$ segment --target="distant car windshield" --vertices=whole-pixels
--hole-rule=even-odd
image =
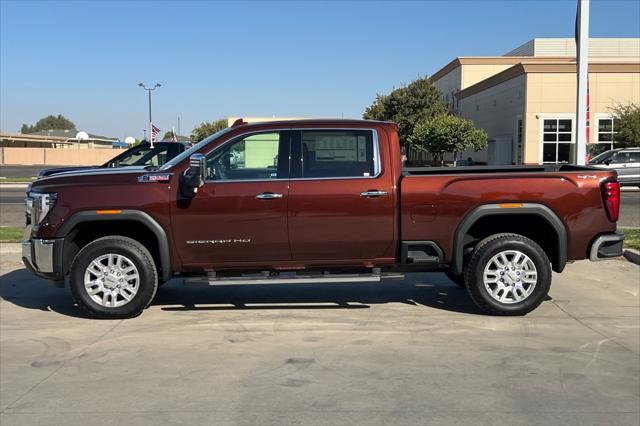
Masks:
[[[195,153],[206,145],[222,136],[228,132],[233,129],[233,127],[229,127],[215,133],[199,142],[166,163],[159,170],[166,170],[178,164],[186,158],[188,158],[191,154]]]
[[[608,160],[610,160],[614,152],[615,151],[607,151],[595,157],[589,161],[589,164],[601,164]]]
[[[161,166],[179,153],[182,147],[179,143],[171,144],[164,143],[155,145],[152,148],[149,144],[145,143],[132,148],[106,164],[111,167],[144,166],[152,165],[155,166]]]

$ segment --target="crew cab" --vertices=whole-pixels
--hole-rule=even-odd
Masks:
[[[30,209],[22,247],[24,265],[36,274],[62,287],[67,279],[73,299],[88,317],[125,318],[138,315],[151,303],[159,286],[172,278],[215,285],[382,281],[401,278],[405,273],[441,270],[465,290],[483,312],[496,315],[524,315],[537,307],[549,293],[553,271],[562,272],[568,262],[582,259],[601,260],[621,255],[624,235],[616,233],[621,191],[614,171],[567,165],[522,167],[404,168],[395,123],[358,120],[299,120],[235,125],[204,140],[155,170],[99,169],[56,175],[34,182],[28,195]]]
[[[144,140],[139,144],[130,148],[103,164],[98,166],[73,166],[52,168],[40,170],[35,179],[40,179],[55,174],[86,169],[119,167],[142,166],[160,166],[184,151],[189,148],[190,144],[183,142],[156,142],[152,145]]]

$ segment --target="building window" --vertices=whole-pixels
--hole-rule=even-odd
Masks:
[[[616,141],[617,127],[616,129],[617,119],[611,118],[598,119],[597,126],[597,138],[595,143],[588,145],[588,155],[592,158],[606,151],[613,149]]]
[[[517,134],[516,143],[517,141],[516,150],[516,164],[520,165],[521,163],[522,165],[523,143],[522,145],[523,139],[523,119],[518,119],[517,122]]]
[[[574,156],[574,146],[572,127],[572,119],[543,119],[543,163],[567,163],[571,162]]]

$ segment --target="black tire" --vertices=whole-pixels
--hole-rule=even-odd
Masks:
[[[464,274],[457,275],[450,271],[445,271],[446,276],[448,277],[450,281],[451,281],[458,286],[462,288],[466,288]]]
[[[158,276],[156,267],[152,256],[147,248],[135,240],[122,236],[108,236],[96,240],[83,247],[76,256],[71,266],[70,273],[70,285],[71,295],[81,311],[90,318],[111,319],[119,319],[130,318],[140,315],[145,308],[150,304],[156,293],[158,286]],[[84,287],[84,277],[85,271],[91,262],[95,259],[110,253],[123,256],[130,260],[137,269],[139,277],[137,292],[130,301],[122,306],[112,307],[105,307],[93,300]]]
[[[483,312],[491,315],[508,316],[525,315],[539,306],[545,299],[550,289],[552,274],[549,260],[546,254],[538,244],[530,239],[518,234],[503,233],[490,236],[478,243],[469,261],[465,266],[465,278],[467,290],[472,300]],[[516,250],[528,256],[535,266],[537,273],[537,280],[534,287],[529,296],[520,302],[508,303],[503,303],[493,298],[485,286],[483,279],[485,267],[494,256],[505,250]]]

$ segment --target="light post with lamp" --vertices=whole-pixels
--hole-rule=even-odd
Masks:
[[[151,98],[151,92],[160,87],[161,87],[161,84],[157,83],[152,87],[148,87],[143,83],[141,82],[137,85],[142,88],[148,92],[148,100],[149,122],[149,140],[152,147],[153,145],[152,115]]]

